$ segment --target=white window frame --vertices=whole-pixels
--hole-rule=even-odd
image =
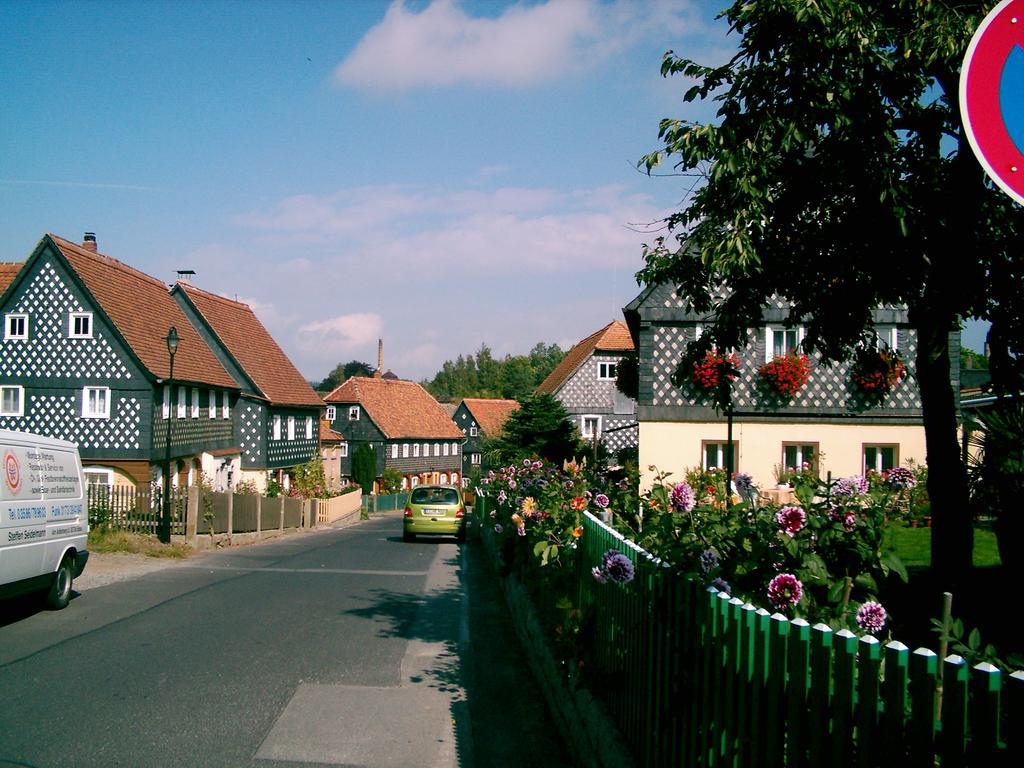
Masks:
[[[93,312],[71,312],[69,316],[68,337],[72,339],[86,339],[93,338]],[[86,328],[84,331],[75,331],[75,320],[82,320]]]
[[[191,407],[191,417],[194,419],[198,419],[200,415],[199,394],[199,388],[192,388],[191,393],[192,398]]]
[[[0,385],[0,416],[7,417],[20,417],[24,415],[25,398],[24,393],[24,387],[20,385]],[[8,390],[13,390],[17,392],[17,409],[9,411],[3,410],[3,393]]]
[[[178,392],[176,408],[176,418],[181,419],[186,418],[187,406],[187,391],[186,387],[179,385],[178,388]]]
[[[217,404],[217,391],[211,389],[208,393],[208,419],[215,419],[219,410]]]
[[[595,435],[593,431],[587,429],[588,421],[593,420],[596,431],[596,437],[600,438],[602,431],[602,416],[594,414],[581,415],[580,430],[581,436],[585,439],[594,439]]]
[[[470,459],[472,465],[479,465],[481,462],[481,453],[472,453]]]
[[[332,423],[336,418],[336,406],[326,406],[325,419]]]
[[[93,485],[97,486],[102,485],[111,488],[114,482],[114,470],[102,467],[93,467],[83,466],[82,470],[85,481],[87,487]],[[105,478],[102,483],[90,482],[89,475],[97,477],[102,476]]]
[[[348,416],[348,421],[358,421],[360,418],[360,408],[357,404],[349,407]]]
[[[272,420],[272,435],[274,440],[281,440],[281,415],[273,415]]]
[[[223,399],[221,411],[221,415],[223,419],[229,419],[231,415],[230,400],[230,394],[227,390],[222,393]]]
[[[472,437],[477,437],[479,432],[479,431],[478,427],[474,425],[470,427],[469,432],[469,436]]]
[[[305,424],[306,440],[313,439],[313,420],[311,416],[307,416],[305,419]]]
[[[451,455],[453,456],[457,456],[458,454],[458,443],[451,443]]]
[[[782,445],[782,463],[785,468],[790,468],[786,458],[786,452],[788,448],[795,448],[796,460],[795,470],[799,470],[804,463],[809,463],[816,472],[819,455],[819,443],[811,441],[784,441]],[[810,448],[811,452],[810,461],[805,454],[804,448]]]
[[[442,447],[442,454],[446,457],[450,455],[450,444],[448,443],[444,443]]]
[[[433,456],[437,457],[441,456],[441,448],[440,444],[433,444]]]
[[[703,440],[701,443],[701,467],[706,470],[716,468],[726,468],[725,446],[728,444],[726,440],[713,440]],[[740,448],[739,441],[733,440],[733,470],[736,471],[739,464]],[[709,465],[707,461],[707,451],[709,446],[715,446],[717,455],[716,458],[717,463],[713,466]]]
[[[414,443],[412,446],[412,452],[413,450],[412,457],[415,458],[420,458],[420,449],[421,447],[419,443]]]
[[[440,484],[445,485],[449,484],[448,483],[448,478],[447,473],[441,473],[440,476],[439,481],[440,479]]]
[[[605,361],[598,363],[598,380],[605,381],[612,381],[616,379],[617,367],[617,363]]]
[[[339,444],[339,453],[340,457],[344,458],[348,456],[348,442],[344,442]]]
[[[887,348],[893,351],[898,351],[898,330],[897,326],[883,326],[875,329],[875,346],[878,351],[883,351]]]
[[[767,363],[772,361],[776,355],[774,351],[774,336],[776,332],[784,333],[796,331],[796,345],[793,350],[783,351],[782,355],[800,351],[802,342],[804,341],[805,330],[803,326],[787,327],[780,325],[771,325],[765,327],[765,362]],[[783,345],[785,347],[785,336]]]
[[[402,458],[410,458],[410,446],[407,442],[402,445]]]
[[[294,415],[288,415],[287,418],[287,439],[291,441],[291,440],[295,440],[296,430],[296,424]]]
[[[103,386],[85,386],[82,391],[82,398],[81,417],[84,419],[109,419],[111,410],[111,401],[110,388]],[[94,410],[89,407],[90,397],[90,392],[102,393],[103,397],[102,399],[103,409],[99,410]]]
[[[422,452],[422,456],[425,458],[430,456],[430,444],[425,442],[422,446],[423,448]]]
[[[29,318],[27,313],[9,313],[5,315],[4,330],[6,340],[27,340],[29,331]],[[22,329],[20,333],[12,333],[14,321],[21,320]]]
[[[892,467],[896,467],[900,466],[900,443],[863,443],[861,452],[863,473],[866,475],[870,469],[880,473],[885,470],[883,469],[882,454],[882,449],[891,449],[893,453],[893,458]],[[876,459],[875,466],[871,467],[867,466],[867,451],[873,448],[876,452]]]
[[[171,410],[170,406],[171,392],[171,387],[166,384],[162,388],[162,417],[165,421],[169,419]]]
[[[399,445],[396,443],[391,445],[391,458],[396,460],[399,456]]]

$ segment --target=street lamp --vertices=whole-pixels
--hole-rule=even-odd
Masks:
[[[172,326],[169,330],[165,340],[169,356],[169,374],[166,386],[168,387],[168,420],[165,438],[164,481],[162,515],[158,539],[164,543],[171,543],[171,488],[170,461],[172,416],[174,404],[173,391],[173,371],[174,357],[179,344],[179,339],[176,329]]]

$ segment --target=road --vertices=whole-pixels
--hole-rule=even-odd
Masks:
[[[393,513],[341,530],[329,529],[207,555],[132,580],[82,591],[63,612],[25,611],[0,623],[0,766],[257,766],[268,768],[291,766],[496,766],[569,764],[525,663],[494,579],[477,544],[433,541],[402,544],[400,518]]]

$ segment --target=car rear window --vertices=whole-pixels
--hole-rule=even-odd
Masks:
[[[458,503],[458,494],[456,490],[448,488],[417,488],[412,491],[411,499],[411,503],[416,504],[454,504]]]

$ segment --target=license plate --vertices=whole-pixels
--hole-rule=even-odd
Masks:
[[[443,517],[447,514],[444,509],[432,509],[426,508],[422,510],[422,514],[426,516],[437,517]]]

